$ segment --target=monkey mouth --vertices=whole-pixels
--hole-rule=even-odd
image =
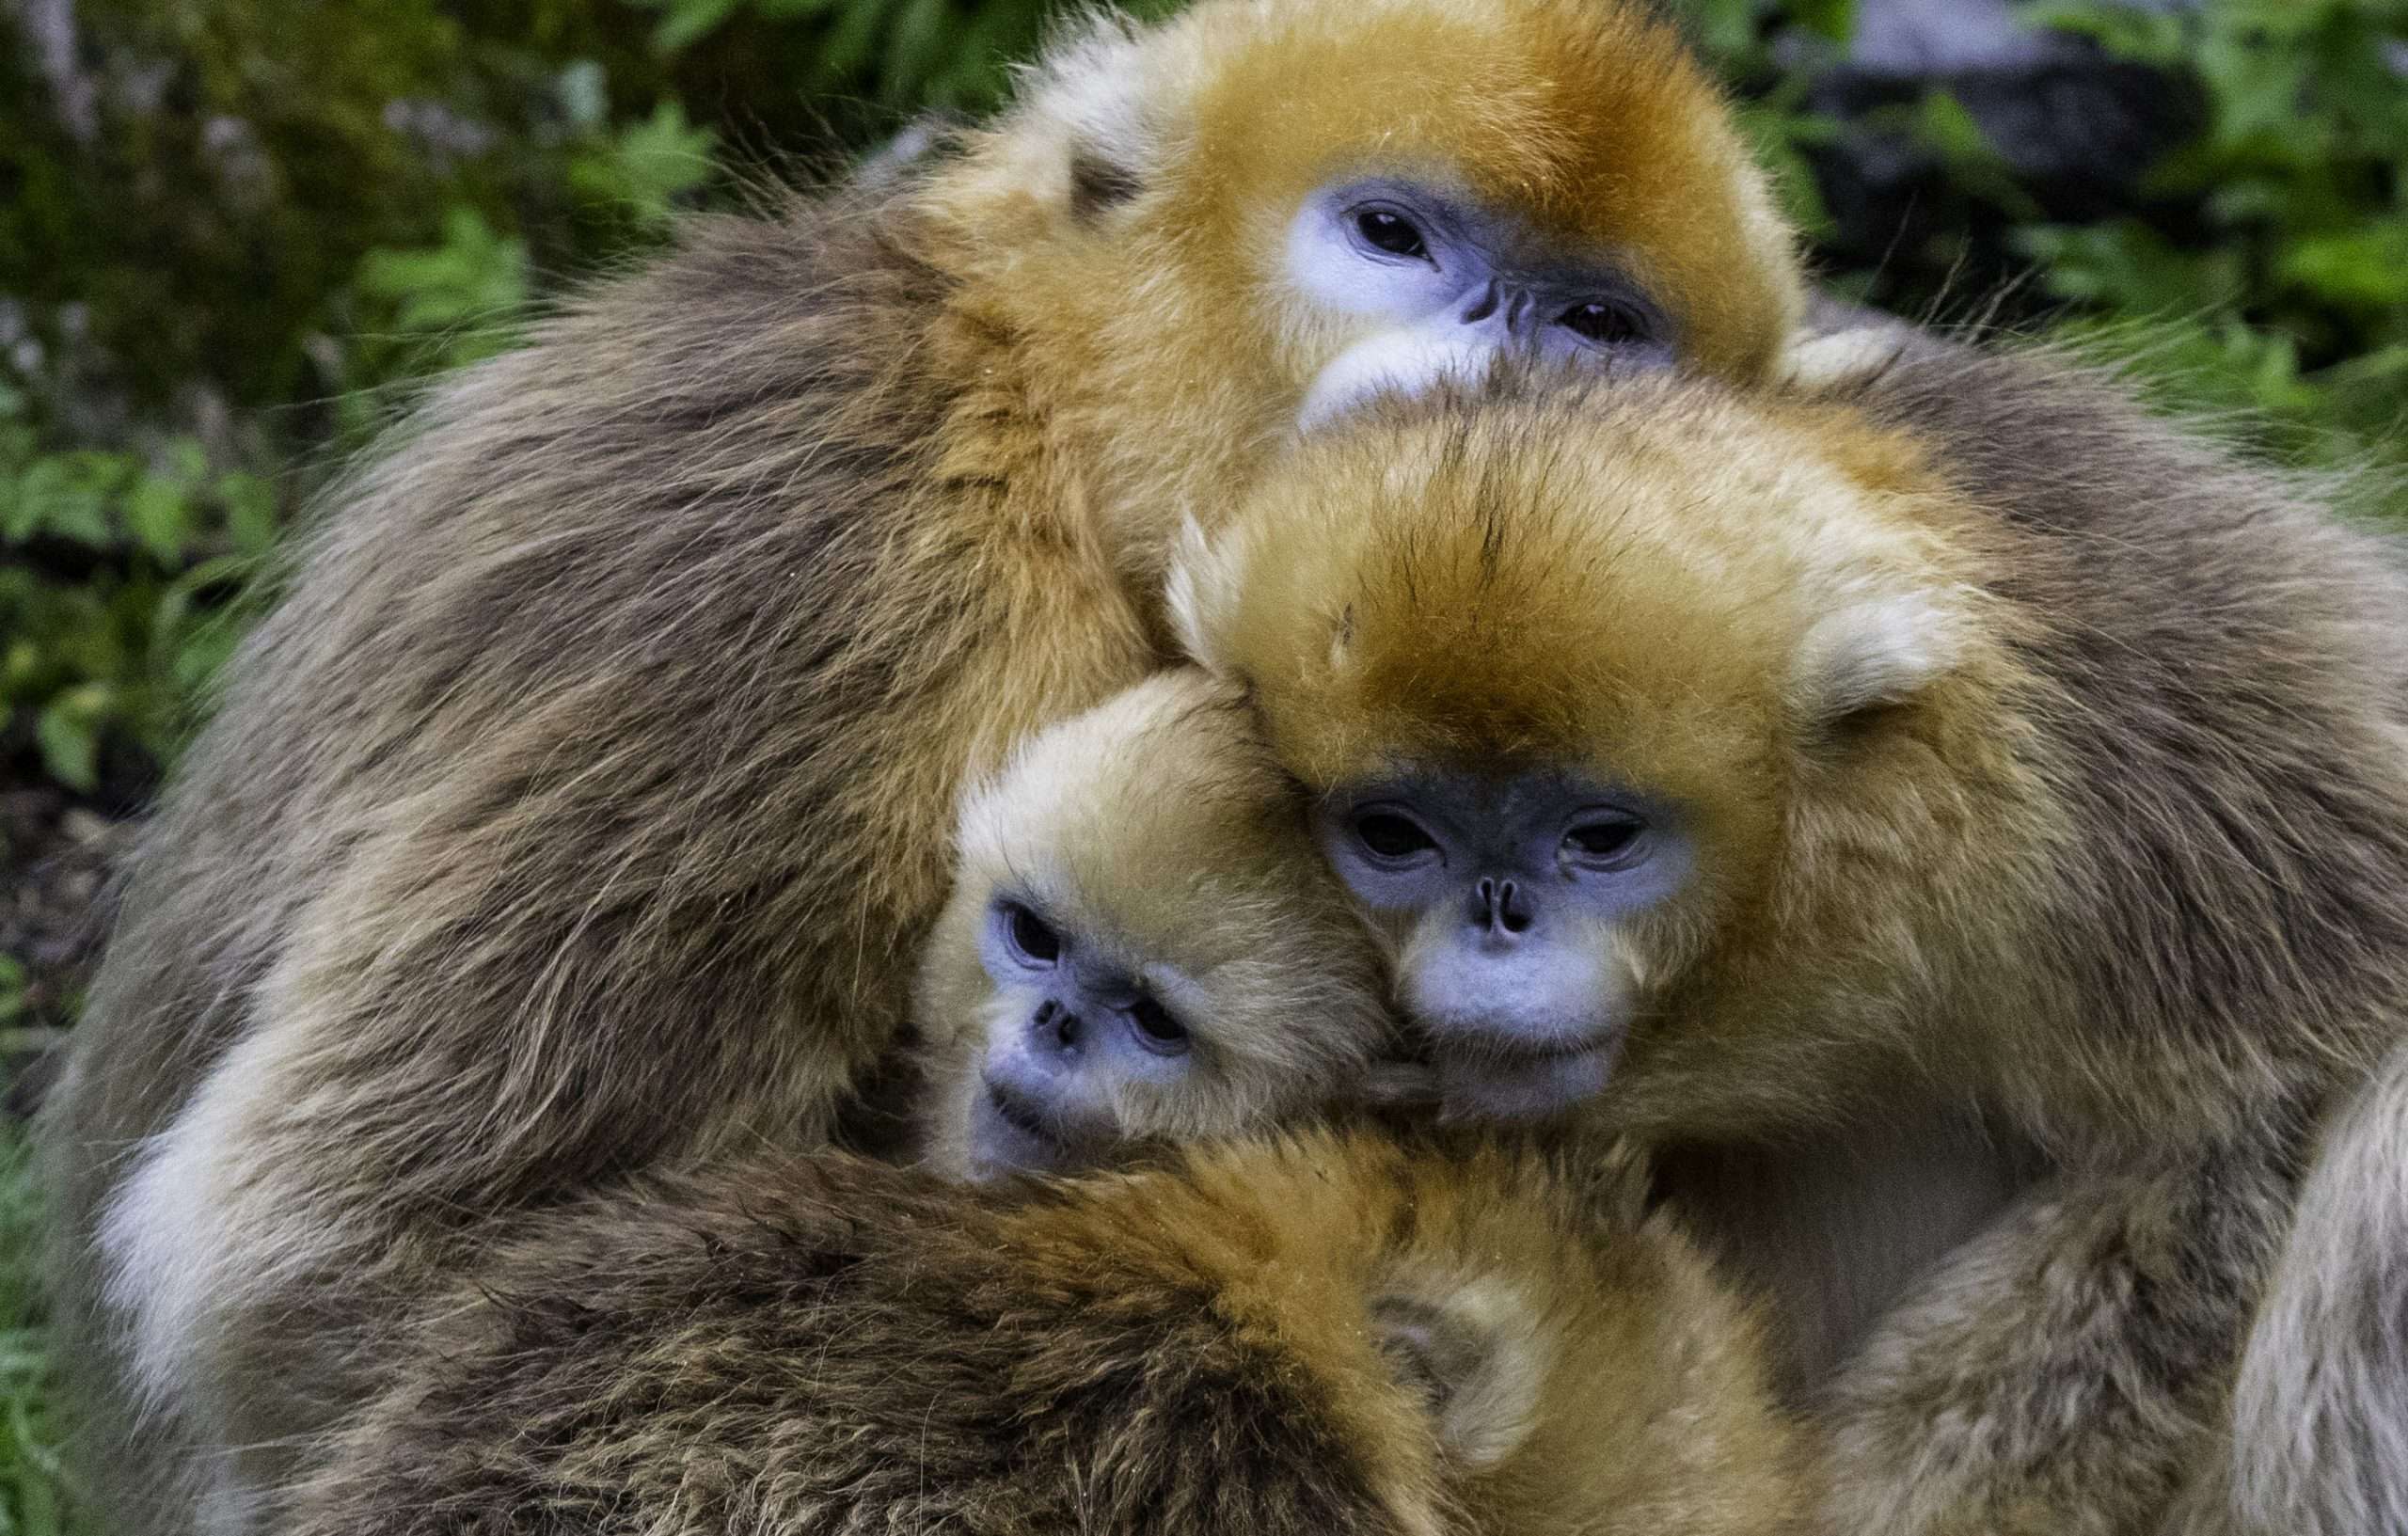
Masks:
[[[1599,1094],[1606,1085],[1623,1043],[1624,1032],[1617,1028],[1605,1034],[1531,1043],[1490,1038],[1472,1043],[1444,1042],[1434,1050],[1442,1117],[1450,1120],[1529,1120],[1561,1113]]]
[[[1042,1108],[1000,1083],[990,1080],[974,1106],[972,1123],[973,1158],[983,1179],[1019,1171],[1063,1172],[1074,1170],[1089,1161],[1089,1148]]]
[[[996,1116],[1015,1132],[1026,1137],[1058,1147],[1065,1145],[1037,1108],[1001,1085],[990,1082],[987,1085],[987,1097]]]

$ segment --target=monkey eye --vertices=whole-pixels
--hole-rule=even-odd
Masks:
[[[1634,817],[1617,816],[1595,818],[1574,827],[1565,836],[1564,847],[1576,857],[1592,862],[1610,862],[1626,856],[1638,842],[1645,828],[1645,822]]]
[[[1131,1008],[1130,1015],[1137,1040],[1146,1049],[1158,1054],[1171,1056],[1185,1054],[1193,1044],[1188,1030],[1165,1008],[1150,995],[1142,995]]]
[[[1386,206],[1369,206],[1354,211],[1352,218],[1355,234],[1368,247],[1384,254],[1404,260],[1430,261],[1431,255],[1426,238],[1418,225],[1401,212]]]
[[[1587,341],[1598,345],[1623,344],[1652,340],[1645,317],[1628,307],[1602,301],[1590,301],[1574,305],[1558,317],[1557,323]]]
[[[1023,959],[1036,965],[1051,965],[1058,960],[1062,948],[1059,933],[1031,910],[1020,903],[1007,901],[1000,904],[1006,932],[1013,950]]]
[[[1355,836],[1372,855],[1386,860],[1410,859],[1437,847],[1434,839],[1412,818],[1391,810],[1370,810],[1357,816],[1354,822]]]

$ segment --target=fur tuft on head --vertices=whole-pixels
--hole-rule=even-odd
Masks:
[[[1981,599],[1917,529],[1940,493],[1892,458],[1869,452],[1835,456],[1719,388],[1695,380],[1626,379],[1592,385],[1504,377],[1483,393],[1379,405],[1291,455],[1217,538],[1190,530],[1171,578],[1172,605],[1181,641],[1201,662],[1255,688],[1289,768],[1317,786],[1377,776],[1384,757],[1483,764],[1539,758],[1687,794],[1701,763],[1725,764],[1745,776],[1777,758],[1779,747],[1869,709],[1905,703],[1968,656],[1963,612]]]

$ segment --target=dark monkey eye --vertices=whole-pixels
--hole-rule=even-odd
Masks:
[[[1592,859],[1611,859],[1627,852],[1638,840],[1645,825],[1637,819],[1614,818],[1598,820],[1576,827],[1566,834],[1565,844],[1578,855]]]
[[[1608,303],[1588,302],[1573,306],[1560,316],[1557,323],[1587,340],[1599,344],[1617,344],[1649,340],[1648,329],[1642,317],[1626,308]]]
[[[1035,962],[1050,964],[1057,960],[1062,948],[1059,934],[1029,909],[1017,903],[1006,903],[1006,910],[1009,938],[1014,947],[1025,958]]]
[[[1363,241],[1376,250],[1402,259],[1428,260],[1430,252],[1421,230],[1411,220],[1394,210],[1384,208],[1364,208],[1354,214],[1356,232]]]
[[[1183,1055],[1190,1048],[1189,1031],[1158,1002],[1150,996],[1141,996],[1130,1011],[1139,1043],[1151,1052],[1164,1055]]]
[[[1402,859],[1435,847],[1434,840],[1413,820],[1397,813],[1375,811],[1359,816],[1354,825],[1356,836],[1373,854],[1386,859]]]

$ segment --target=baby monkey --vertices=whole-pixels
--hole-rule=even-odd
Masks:
[[[1408,1150],[1382,1138],[1328,1135],[1185,1150],[1167,1167],[1067,1182],[971,1189],[850,1157],[728,1164],[642,1185],[645,1199],[571,1206],[539,1218],[422,1315],[423,1348],[313,1456],[294,1498],[288,1536],[643,1532],[650,1536],[826,1536],[872,1531],[1441,1536],[1576,1530],[1611,1536],[1765,1536],[1794,1528],[1796,1448],[1765,1382],[1756,1322],[1665,1218],[1640,1214],[1640,1169],[1620,1155],[1581,1166],[1498,1146]],[[750,1363],[735,1389],[723,1361]]]
[[[956,890],[927,945],[918,1004],[931,1064],[924,1129],[929,1160],[957,1176],[1082,1166],[1142,1140],[1187,1141],[1265,1127],[1343,1103],[1409,1099],[1422,1075],[1399,1057],[1380,958],[1310,837],[1305,802],[1261,742],[1241,693],[1197,669],[1162,673],[1033,737],[994,779],[970,788],[960,805]]]

